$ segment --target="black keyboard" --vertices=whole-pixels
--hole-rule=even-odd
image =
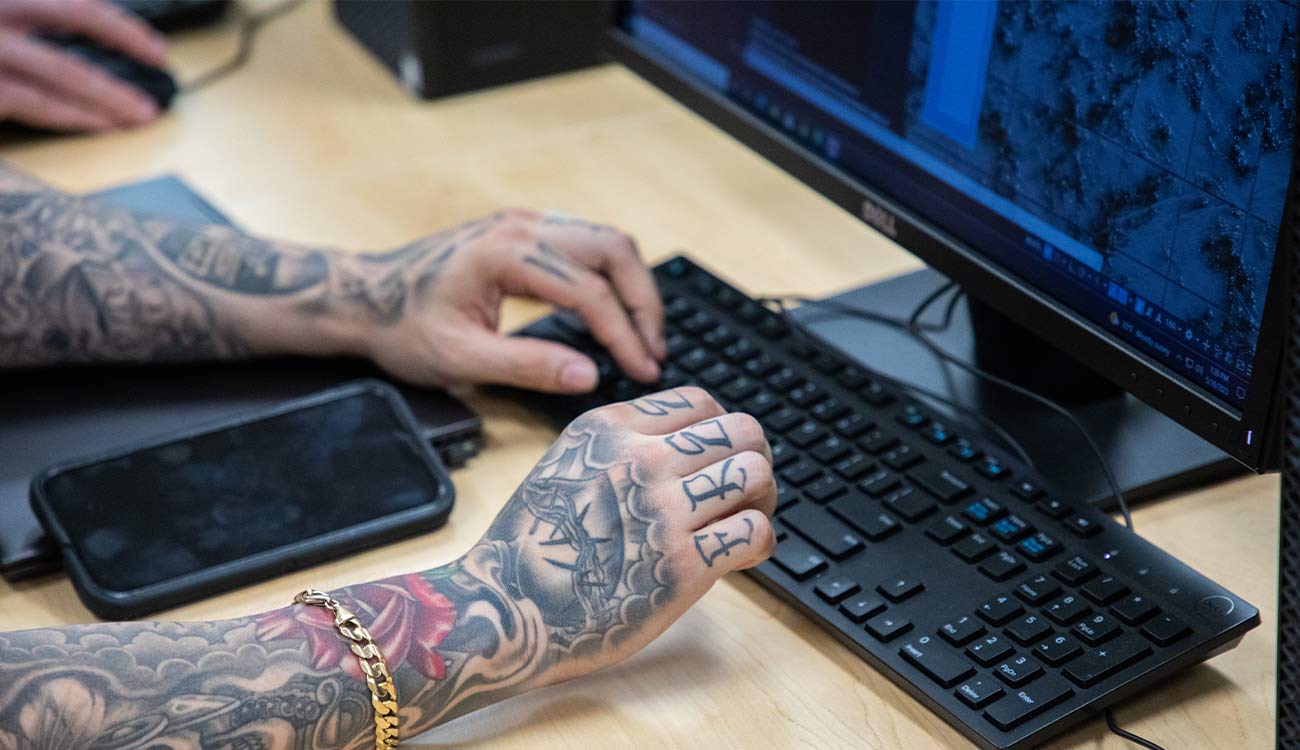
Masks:
[[[1230,647],[1260,621],[1257,609],[1092,508],[1053,489],[1050,482],[879,380],[826,344],[791,330],[782,318],[682,256],[653,269],[665,302],[670,356],[656,389],[693,383],[709,389],[726,408],[757,416],[769,434],[779,490],[776,520],[778,550],[751,573],[984,749],[1033,747],[1111,704]],[[640,396],[648,389],[625,378],[576,318],[558,313],[527,327],[520,333],[563,342],[594,355],[602,378],[593,396],[526,396],[561,425],[593,406]]]

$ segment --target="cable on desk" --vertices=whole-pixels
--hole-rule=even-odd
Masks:
[[[242,68],[250,58],[256,36],[261,29],[271,21],[287,13],[303,3],[303,0],[285,0],[261,12],[245,16],[240,23],[238,49],[231,59],[200,75],[182,86],[181,93],[191,93],[214,83]]]
[[[1120,737],[1139,746],[1148,750],[1165,750],[1162,746],[1124,729],[1117,724],[1113,711],[1110,707],[1105,710],[1105,719],[1109,730]]]

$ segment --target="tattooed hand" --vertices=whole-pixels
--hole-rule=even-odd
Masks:
[[[665,355],[660,297],[630,238],[610,228],[564,217],[512,209],[447,230],[383,254],[350,253],[263,240],[225,227],[195,227],[156,217],[148,217],[63,194],[0,162],[0,367],[112,361],[198,360],[263,354],[352,355],[368,357],[402,379],[432,385],[488,381],[547,391],[588,391],[596,385],[596,368],[587,356],[556,343],[498,335],[500,303],[509,294],[533,297],[575,310],[628,374],[649,383],[659,375],[657,361]]]
[[[406,308],[398,300],[396,313],[385,324],[367,328],[363,351],[392,373],[410,381],[437,384],[452,382],[492,382],[545,391],[576,392],[592,390],[598,381],[595,365],[587,356],[557,343],[497,334],[501,299],[511,295],[534,298],[575,310],[628,375],[648,383],[658,378],[658,361],[665,356],[660,298],[632,240],[615,229],[578,220],[511,209],[415,243],[384,257],[379,270],[368,275],[407,292]],[[390,282],[382,264],[395,268]],[[423,263],[408,262],[413,256],[429,258]]]
[[[771,553],[775,540],[769,518],[775,501],[769,450],[758,422],[746,415],[725,413],[710,396],[697,388],[683,388],[588,412],[569,426],[524,481],[477,545],[450,565],[332,592],[367,626],[388,663],[399,697],[402,736],[409,738],[439,723],[526,690],[573,678],[615,663],[654,639],[727,572],[753,566]],[[110,623],[0,634],[0,750],[46,748],[213,750],[358,750],[375,746],[370,702],[356,658],[321,608],[293,606],[248,618],[204,623]]]

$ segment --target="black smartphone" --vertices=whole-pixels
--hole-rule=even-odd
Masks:
[[[450,478],[396,389],[380,381],[358,381],[225,421],[108,454],[51,467],[32,480],[31,499],[34,511],[62,552],[65,567],[83,603],[99,617],[118,619],[133,618],[437,527],[445,522],[455,498]]]

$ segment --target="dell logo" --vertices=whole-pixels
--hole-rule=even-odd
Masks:
[[[897,229],[895,216],[876,203],[868,199],[863,199],[861,211],[861,218],[867,223],[892,239],[897,238]]]

